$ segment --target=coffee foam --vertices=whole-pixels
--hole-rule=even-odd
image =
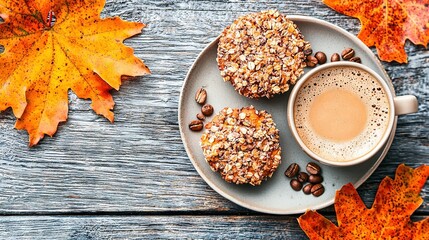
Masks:
[[[307,80],[298,93],[294,105],[294,119],[297,131],[304,144],[313,152],[320,157],[333,161],[350,161],[358,158],[370,152],[378,143],[382,138],[389,124],[389,115],[390,109],[387,95],[379,82],[370,74],[362,70],[352,67],[337,67],[320,71]],[[309,118],[309,110],[315,97],[325,92],[335,88],[344,89],[355,93],[363,102],[367,109],[367,123],[365,129],[357,136],[349,141],[343,142],[334,141],[315,134],[311,126]]]

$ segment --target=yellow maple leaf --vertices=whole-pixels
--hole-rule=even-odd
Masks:
[[[151,73],[141,60],[134,56],[132,48],[122,45],[125,39],[141,32],[144,24],[124,21],[117,17],[101,19],[100,14],[104,6],[105,0],[0,0],[0,16],[5,20],[0,25],[0,45],[4,45],[4,52],[0,54],[0,112],[12,107],[14,115],[18,118],[15,127],[19,129],[24,129],[28,131],[30,140],[30,146],[37,144],[46,134],[51,136],[56,132],[59,122],[66,121],[68,112],[68,92],[70,88],[78,97],[92,100],[91,106],[97,114],[101,114],[112,122],[114,118],[113,109],[114,103],[109,91],[113,88],[118,90],[121,84],[121,76],[138,76]]]

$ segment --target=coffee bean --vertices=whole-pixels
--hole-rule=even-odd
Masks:
[[[313,52],[313,51],[310,47],[309,49],[305,49],[303,52],[305,56],[308,56],[312,54]]]
[[[201,113],[199,113],[196,115],[197,119],[198,119],[202,121],[206,120],[205,119],[205,116]]]
[[[337,53],[334,53],[331,57],[331,62],[336,62],[341,60],[340,57],[341,56]]]
[[[311,187],[311,192],[313,196],[317,197],[321,196],[324,192],[325,190],[323,185],[319,183],[320,184],[316,184]]]
[[[210,116],[212,115],[214,110],[212,106],[213,105],[207,104],[206,104],[202,107],[201,111],[203,115],[204,114],[206,116]]]
[[[359,63],[361,63],[361,58],[359,57],[353,57],[348,61]]]
[[[201,88],[199,88],[196,93],[195,98],[196,102],[200,104],[204,104],[206,100],[207,96],[207,93],[205,89]]]
[[[323,177],[321,175],[317,175],[311,174],[308,179],[309,182],[315,184],[323,182]]]
[[[322,52],[318,51],[320,52],[316,52],[315,55],[315,57],[318,61],[319,64],[323,64],[326,63],[327,59],[326,54]]]
[[[311,56],[307,56],[306,61],[306,65],[309,67],[315,67],[318,63],[317,57],[316,59],[315,57],[310,55]]]
[[[296,176],[300,169],[299,165],[295,163],[292,163],[286,170],[284,174],[285,174],[286,177],[292,178]]]
[[[297,177],[297,180],[301,182],[302,183],[306,182],[308,180],[309,176],[308,174],[304,172],[300,172]]]
[[[292,179],[290,182],[290,184],[293,190],[298,191],[300,191],[302,188],[302,183],[300,182],[296,179]]]
[[[322,171],[321,170],[320,166],[313,162],[311,162],[307,164],[306,169],[308,173],[313,174],[318,174]]]
[[[313,185],[314,184],[308,183],[310,184],[307,184],[304,186],[302,190],[303,190],[304,194],[308,195],[311,194],[311,189]]]
[[[343,50],[341,54],[341,56],[343,59],[344,60],[348,60],[352,58],[355,54],[355,51],[351,48],[347,48]]]
[[[200,120],[193,120],[189,125],[189,129],[193,131],[198,131],[202,130],[203,126],[203,122]]]

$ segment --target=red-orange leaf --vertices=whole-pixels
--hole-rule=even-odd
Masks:
[[[113,121],[114,116],[112,111],[114,104],[112,97],[109,92],[112,88],[118,90],[121,84],[121,75],[136,76],[148,74],[149,70],[142,61],[133,55],[133,50],[122,43],[125,39],[141,32],[144,24],[124,21],[117,17],[113,18],[101,19],[100,14],[104,6],[105,0],[0,0],[0,17],[5,20],[0,25],[0,44],[6,49],[0,55],[0,112],[11,107],[17,119],[16,128],[28,130],[31,146],[38,143],[46,134],[51,136],[56,132],[59,122],[66,121],[68,112],[68,90],[71,89],[78,97],[92,100],[91,106],[95,112]]]
[[[335,0],[322,0],[326,5],[343,14],[358,18],[362,24],[362,28],[358,36],[368,47],[375,46],[381,60],[388,61],[396,61],[400,63],[407,63],[407,54],[405,53],[404,46],[406,39],[410,40],[415,44],[427,45],[429,41],[429,0]]]
[[[382,181],[378,189],[372,208],[367,209],[352,184],[348,184],[344,186],[336,193],[335,204],[338,226],[337,226],[315,211],[308,211],[297,219],[301,227],[310,239],[421,239],[429,239],[429,217],[419,222],[411,222],[410,217],[415,210],[423,203],[423,199],[419,195],[421,190],[429,176],[429,166],[424,165],[414,169],[407,167],[402,164],[397,168],[395,179],[387,177]]]

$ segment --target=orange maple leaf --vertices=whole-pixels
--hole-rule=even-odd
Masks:
[[[141,60],[134,56],[132,48],[122,45],[125,39],[141,32],[144,24],[124,21],[117,17],[113,18],[101,19],[100,14],[104,6],[105,0],[0,0],[0,16],[4,21],[0,26],[0,45],[4,45],[4,52],[0,54],[0,112],[10,107],[17,118],[15,128],[20,129],[28,130],[30,141],[30,146],[37,144],[46,134],[51,136],[56,132],[59,122],[66,121],[68,112],[68,90],[71,89],[78,97],[92,100],[91,106],[96,113],[104,116],[112,122],[114,117],[113,110],[114,102],[109,92],[113,88],[118,90],[121,84],[121,76],[137,76],[151,73]]]
[[[323,0],[324,3],[333,9],[343,14],[358,18],[362,24],[362,28],[358,36],[368,47],[375,46],[379,55],[380,59],[388,62],[395,61],[402,63],[407,63],[407,55],[404,49],[406,39],[410,40],[415,44],[427,45],[429,41],[429,0],[335,0]]]
[[[308,211],[297,219],[301,227],[310,239],[429,239],[429,217],[419,222],[411,222],[410,217],[415,210],[423,203],[423,199],[419,195],[421,190],[429,176],[429,166],[423,165],[414,170],[402,164],[397,169],[395,179],[387,177],[383,179],[378,189],[372,208],[368,210],[362,201],[353,185],[349,183],[336,193],[335,204],[338,226],[333,223],[315,211]]]

